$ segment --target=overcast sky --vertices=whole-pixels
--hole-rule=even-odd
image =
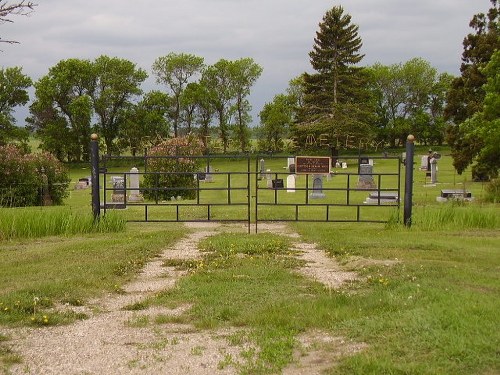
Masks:
[[[263,74],[252,90],[251,100],[254,123],[258,122],[257,116],[263,105],[279,93],[284,92],[290,80],[305,71],[311,71],[308,54],[311,50],[318,25],[326,11],[336,5],[341,5],[359,27],[359,34],[362,39],[365,57],[360,65],[370,65],[378,61],[386,65],[407,61],[415,56],[425,59],[439,71],[458,75],[464,38],[471,30],[468,25],[474,13],[487,12],[491,5],[489,0],[348,0],[342,2],[320,0],[141,0],[33,0],[39,4],[29,17],[12,17],[13,22],[0,25],[0,37],[16,40],[21,44],[0,44],[0,62],[2,67],[23,66],[23,71],[35,81],[47,73],[49,69],[62,59],[75,58],[93,59],[103,54],[128,59],[147,71],[150,76],[143,86],[143,90],[160,89],[151,73],[151,66],[156,58],[172,52],[194,54],[205,58],[205,64],[212,64],[221,58],[232,60],[249,56],[263,67]],[[18,117],[20,126],[27,112],[25,108]]]

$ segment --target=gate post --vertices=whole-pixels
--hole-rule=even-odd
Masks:
[[[404,208],[404,225],[411,228],[412,220],[412,206],[413,184],[413,176],[414,154],[414,143],[415,137],[410,134],[407,138],[406,146],[405,173],[405,185]]]
[[[91,136],[90,148],[91,164],[91,171],[92,193],[92,208],[94,220],[99,220],[100,216],[100,198],[99,175],[99,154],[98,139],[98,135],[94,133]]]

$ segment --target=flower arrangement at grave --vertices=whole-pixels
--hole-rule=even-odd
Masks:
[[[168,200],[174,197],[181,197],[184,199],[195,199],[197,193],[196,189],[197,185],[194,175],[199,171],[200,159],[195,156],[201,156],[203,151],[203,144],[198,138],[192,135],[182,137],[170,138],[151,148],[148,153],[148,158],[146,162],[146,172],[142,185],[142,194],[146,199],[155,200]]]
[[[42,152],[34,154],[29,153],[20,147],[15,145],[5,145],[0,147],[0,206],[7,207],[37,206],[47,204],[53,204],[58,205],[63,203],[63,199],[68,196],[68,187],[70,179],[63,165],[51,154],[47,152]]]

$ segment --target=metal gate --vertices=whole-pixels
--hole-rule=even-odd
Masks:
[[[401,158],[393,156],[353,156],[341,157],[333,162],[333,166],[328,165],[328,173],[300,173],[291,162],[298,159],[285,156],[256,156],[253,169],[250,155],[156,156],[143,155],[139,157],[103,156],[97,166],[93,165],[93,172],[97,168],[100,186],[93,190],[93,208],[98,207],[98,213],[113,209],[123,209],[127,221],[136,222],[241,222],[247,223],[249,232],[253,222],[257,231],[258,223],[263,221],[328,222],[386,222],[394,211],[399,211],[401,186]],[[167,160],[174,163],[188,160],[197,165],[197,169],[183,172],[165,172],[150,168],[157,160]],[[188,181],[183,185],[168,183],[174,180]],[[142,184],[146,180],[150,182],[146,185]],[[98,203],[94,200],[97,193]]]
[[[255,181],[255,223],[262,221],[331,222],[387,222],[389,218],[400,206],[401,178],[401,158],[397,156],[345,156],[333,161],[332,169],[328,167],[328,173],[317,174],[313,173],[293,173],[296,166],[290,163],[297,159],[280,156],[274,157],[264,156],[256,159],[256,169],[260,171]]]

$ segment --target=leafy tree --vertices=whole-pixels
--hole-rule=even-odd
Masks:
[[[232,62],[234,95],[235,101],[235,111],[236,117],[235,134],[242,152],[245,152],[248,148],[248,143],[249,135],[248,124],[251,120],[249,113],[251,109],[251,105],[246,98],[250,93],[250,89],[262,73],[263,68],[256,63],[250,58],[243,58]]]
[[[215,112],[213,104],[215,100],[213,96],[214,92],[209,90],[203,83],[204,83],[203,79],[200,83],[190,83],[186,89],[186,93],[194,107],[193,118],[199,128],[199,135],[203,142],[204,149],[208,149],[208,140],[210,133],[210,125],[214,116]]]
[[[452,77],[446,74],[438,76],[436,70],[426,61],[420,58],[414,58],[404,63],[387,66],[377,63],[369,68],[370,78],[370,85],[376,104],[378,139],[386,142],[393,146],[404,143],[408,134],[412,133],[425,143],[429,142],[432,138],[441,143],[443,136],[443,119],[444,97]]]
[[[125,120],[119,131],[119,144],[120,148],[129,148],[134,157],[138,150],[154,145],[164,138],[168,137],[170,125],[166,115],[171,107],[172,98],[160,91],[152,91],[147,93],[137,105],[130,105],[126,111],[124,116]]]
[[[124,113],[130,104],[132,99],[142,93],[140,86],[143,81],[147,78],[147,73],[140,68],[136,68],[135,64],[127,60],[118,58],[112,58],[104,55],[97,58],[93,64],[95,77],[90,95],[94,106],[94,110],[98,118],[97,129],[102,134],[108,154],[112,152],[115,147],[114,142],[118,136],[120,127],[125,121]]]
[[[37,4],[29,1],[22,1],[15,3],[8,3],[4,0],[0,0],[0,24],[7,22],[14,22],[8,17],[11,15],[26,15],[32,12],[34,8]],[[11,40],[4,40],[0,37],[0,42],[7,43],[19,43]]]
[[[266,150],[275,152],[282,151],[283,147],[283,140],[288,134],[289,129],[293,121],[293,103],[289,95],[279,94],[274,97],[272,103],[266,103],[260,113],[260,120],[261,124],[259,133],[261,140],[260,148]]]
[[[29,97],[27,90],[32,84],[31,79],[22,73],[22,69],[19,67],[13,67],[11,68],[0,68],[0,145],[3,145],[14,139],[23,139],[27,138],[27,134],[21,129],[15,126],[15,120],[12,114],[13,111],[16,106],[27,104]]]
[[[318,73],[312,74],[304,73],[304,102],[298,113],[298,123],[295,129],[296,135],[303,139],[308,134],[317,134],[326,133],[333,138],[340,134],[366,137],[369,133],[370,112],[369,105],[371,104],[368,92],[365,88],[366,77],[363,69],[356,66],[364,56],[359,53],[363,43],[358,35],[358,26],[351,23],[351,15],[345,14],[342,6],[335,6],[325,14],[317,32],[313,49],[309,54],[312,67]]]
[[[74,59],[62,60],[49,70],[48,74],[35,83],[35,100],[30,107],[31,118],[26,119],[42,140],[42,148],[55,154],[61,160],[66,158],[71,161],[89,160],[88,145],[91,133],[91,120],[93,113],[93,107],[91,98],[95,76],[95,72],[92,63],[88,60]]]
[[[500,51],[496,51],[487,65],[482,71],[487,79],[487,83],[483,87],[485,94],[482,109],[461,124],[461,132],[464,138],[463,141],[468,143],[482,146],[468,149],[473,151],[473,155],[465,154],[471,158],[467,161],[470,165],[475,158],[476,163],[473,167],[472,173],[475,180],[487,180],[497,177],[500,167]]]
[[[446,118],[452,120],[453,124],[447,129],[447,141],[450,145],[452,150],[453,164],[460,175],[473,161],[474,157],[478,155],[484,146],[482,139],[468,136],[470,132],[470,126],[461,126],[464,122],[482,109],[485,95],[484,86],[487,80],[483,69],[491,59],[494,52],[500,48],[499,18],[500,8],[497,0],[491,0],[492,5],[487,14],[481,13],[474,15],[469,25],[475,32],[467,35],[463,42],[464,48],[462,55],[461,76],[453,80],[451,88],[448,93],[445,114]],[[481,160],[477,161],[476,171],[481,169]],[[478,178],[488,178],[485,176],[478,176]]]
[[[207,67],[204,71],[200,82],[208,91],[208,97],[214,110],[218,120],[218,129],[220,138],[222,142],[224,152],[226,152],[229,144],[229,126],[231,117],[234,113],[234,109],[232,102],[235,95],[234,81],[232,71],[232,62],[224,59],[221,59],[213,65]]]
[[[170,53],[166,56],[157,58],[153,65],[153,71],[157,78],[157,81],[166,85],[173,95],[174,101],[173,121],[174,135],[176,138],[178,135],[178,129],[181,117],[182,105],[181,96],[191,78],[202,71],[204,59],[191,54],[179,53]]]

